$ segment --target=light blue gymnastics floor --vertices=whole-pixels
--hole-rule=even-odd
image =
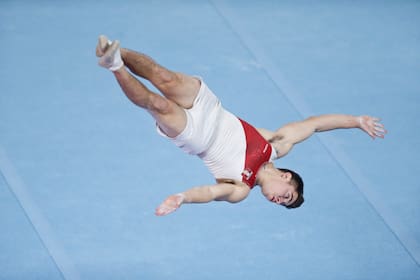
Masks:
[[[109,1],[16,1],[0,1],[0,279],[284,279],[365,279],[420,280],[420,184],[418,180],[420,147],[420,1]],[[198,159],[184,154],[155,132],[153,120],[126,99],[110,73],[97,65],[95,46],[99,33],[120,40],[123,46],[147,53],[168,68],[203,77],[227,108],[256,126],[274,129],[288,122],[324,113],[368,114],[380,117],[389,131],[385,139],[373,141],[359,130],[343,130],[319,134],[298,146],[276,166],[296,169],[304,178],[306,203],[298,210],[287,210],[267,203],[256,188],[247,200],[239,204],[215,203],[204,205],[186,205],[168,217],[154,217],[154,209],[166,196],[196,185],[213,183],[213,179]]]

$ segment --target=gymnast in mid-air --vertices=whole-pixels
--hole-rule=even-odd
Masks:
[[[132,103],[148,111],[155,120],[158,133],[174,142],[179,147],[187,153],[198,156],[205,164],[216,180],[215,184],[198,186],[167,197],[157,208],[155,213],[159,216],[170,214],[186,203],[205,203],[213,201],[224,201],[235,203],[244,200],[255,186],[259,186],[264,197],[270,202],[290,208],[299,207],[304,202],[303,191],[303,181],[297,173],[288,169],[275,167],[273,161],[288,154],[294,145],[303,141],[315,133],[336,129],[358,128],[367,133],[371,138],[384,137],[386,130],[377,118],[365,115],[357,116],[338,114],[329,114],[310,117],[304,120],[287,124],[274,131],[254,127],[226,110],[202,79],[166,69],[146,55],[120,47],[119,40],[111,41],[101,34],[96,49],[96,54],[99,59],[99,65],[112,71],[122,90]],[[150,81],[163,95],[151,92],[135,75]]]

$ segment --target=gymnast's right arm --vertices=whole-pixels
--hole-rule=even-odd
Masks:
[[[232,203],[236,203],[241,201],[247,197],[250,191],[249,187],[242,183],[237,184],[229,183],[217,183],[219,184],[196,187],[190,189],[181,193],[172,195],[167,198],[156,210],[155,214],[159,216],[163,216],[171,213],[178,209],[182,204],[189,203],[207,203],[213,201],[226,201]]]

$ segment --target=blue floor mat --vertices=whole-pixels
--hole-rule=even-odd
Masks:
[[[420,4],[415,1],[346,1],[318,4],[308,1],[146,1],[38,1],[22,1],[0,2],[0,31],[2,58],[0,93],[0,203],[0,279],[342,279],[420,279],[420,209],[418,202],[420,191],[416,176],[420,171],[416,158],[420,151],[419,95],[420,45]],[[169,68],[202,77],[228,109],[256,126],[274,129],[288,122],[324,113],[372,114],[382,118],[389,132],[385,140],[373,140],[359,131],[338,131],[320,134],[299,145],[276,165],[298,170],[305,179],[305,205],[296,210],[286,210],[267,203],[257,189],[241,204],[214,203],[206,205],[186,205],[172,215],[162,218],[154,216],[154,209],[166,196],[196,185],[213,183],[213,179],[198,159],[184,154],[170,143],[156,134],[152,118],[125,99],[111,73],[97,66],[94,50],[99,33],[120,40],[123,46],[147,53]]]

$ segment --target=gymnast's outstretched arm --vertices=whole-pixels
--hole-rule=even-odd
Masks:
[[[358,128],[365,132],[374,140],[376,137],[383,138],[387,132],[378,118],[365,115],[361,116],[356,116],[340,114],[329,114],[325,115],[321,115],[308,118],[302,121],[290,123],[273,132],[265,129],[258,129],[265,139],[272,143],[276,149],[278,157],[281,157],[287,154],[292,148],[296,144],[303,141],[311,136],[316,132],[320,132],[338,129]]]
[[[181,193],[172,195],[167,198],[162,204],[157,207],[155,214],[159,216],[167,215],[173,212],[179,208],[182,204],[189,203],[207,203],[213,201],[225,201],[233,203],[239,202],[246,198],[250,192],[250,188],[242,183],[234,184],[236,183],[217,183],[219,184],[196,187],[190,189]]]

